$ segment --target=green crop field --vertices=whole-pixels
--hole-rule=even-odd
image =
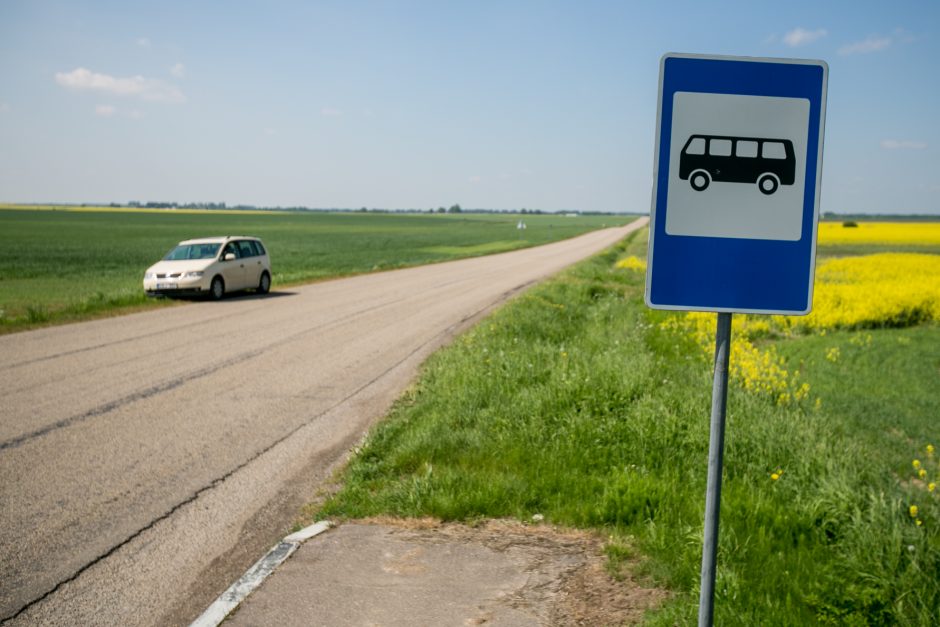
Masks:
[[[504,517],[591,529],[604,534],[612,574],[631,563],[637,577],[674,592],[665,605],[645,618],[651,625],[691,625],[696,621],[708,444],[714,317],[648,310],[643,303],[645,233],[636,233],[620,245],[573,268],[511,302],[428,361],[419,380],[375,429],[346,469],[341,490],[323,504],[310,504],[307,519],[388,515],[464,521]],[[816,282],[821,314],[809,327],[787,328],[784,321],[757,316],[735,331],[740,342],[733,346],[714,620],[719,625],[937,625],[940,608],[940,480],[938,413],[940,406],[940,312],[931,297],[939,293],[932,243],[910,259],[914,268],[924,266],[923,287],[913,294],[876,287],[867,269],[882,256],[859,257],[859,272],[839,271],[837,289],[856,279],[867,300],[845,300],[835,313],[825,310],[833,287]],[[850,318],[848,308],[882,304],[870,317]],[[883,252],[885,244],[852,242],[853,252]]]
[[[141,288],[143,272],[182,239],[229,234],[261,236],[272,256],[274,289],[308,281],[506,251],[567,238],[596,228],[626,224],[634,218],[623,216],[588,216],[469,214],[403,214],[286,212],[85,210],[58,208],[29,209],[0,206],[0,229],[5,239],[0,251],[0,332],[169,303],[148,301]],[[519,219],[525,220],[526,230],[516,229]]]

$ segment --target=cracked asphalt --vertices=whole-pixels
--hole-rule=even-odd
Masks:
[[[0,603],[0,622],[12,624],[154,625],[188,623],[286,532],[300,506],[311,499],[373,422],[382,416],[428,355],[510,296],[572,263],[600,251],[646,223],[645,218],[626,227],[593,232],[574,239],[515,252],[296,287],[264,297],[244,296],[0,337]]]

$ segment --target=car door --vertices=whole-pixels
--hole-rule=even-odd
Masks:
[[[245,270],[245,284],[246,288],[253,288],[258,286],[262,269],[262,261],[254,246],[254,242],[249,240],[241,240],[237,242],[240,253],[240,255],[244,262]]]
[[[220,258],[220,270],[225,284],[225,288],[227,292],[239,290],[246,288],[245,270],[245,260],[240,257],[239,247],[233,242],[229,242],[223,249]],[[229,253],[234,254],[236,258],[226,261],[226,257]]]

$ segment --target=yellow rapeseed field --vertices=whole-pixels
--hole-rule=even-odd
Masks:
[[[799,333],[824,333],[832,329],[861,329],[908,326],[931,321],[940,321],[940,255],[923,253],[880,253],[821,260],[816,269],[812,314],[805,316],[759,316],[736,315],[733,319],[730,377],[745,389],[770,397],[781,405],[803,400],[809,396],[809,385],[800,381],[798,375],[787,371],[783,361],[772,347],[760,349],[753,342],[762,337],[783,337]],[[940,246],[940,223],[863,223],[856,227],[845,227],[840,223],[821,223],[819,233],[819,244],[826,245],[859,244]],[[669,317],[661,327],[692,336],[706,355],[714,350],[715,314],[690,312]],[[646,264],[634,256],[619,261],[615,267],[644,272]],[[825,356],[832,362],[840,358],[837,349]]]
[[[829,259],[822,262],[817,268],[812,313],[804,317],[772,316],[773,326],[780,330],[848,329],[905,326],[933,320],[940,320],[940,255],[912,253],[883,253],[871,255]]]

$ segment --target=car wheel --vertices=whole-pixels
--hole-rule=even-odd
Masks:
[[[777,178],[771,174],[764,174],[757,180],[758,187],[761,192],[766,195],[772,195],[778,188],[779,184]]]
[[[692,172],[689,178],[690,184],[695,191],[704,191],[709,185],[711,180],[709,174],[704,170],[697,170]]]
[[[222,278],[217,276],[212,281],[210,287],[210,295],[213,300],[220,300],[224,295],[225,291],[224,282]]]
[[[257,290],[259,294],[265,294],[269,293],[271,284],[271,280],[270,276],[267,272],[263,272],[260,278],[259,286]]]

